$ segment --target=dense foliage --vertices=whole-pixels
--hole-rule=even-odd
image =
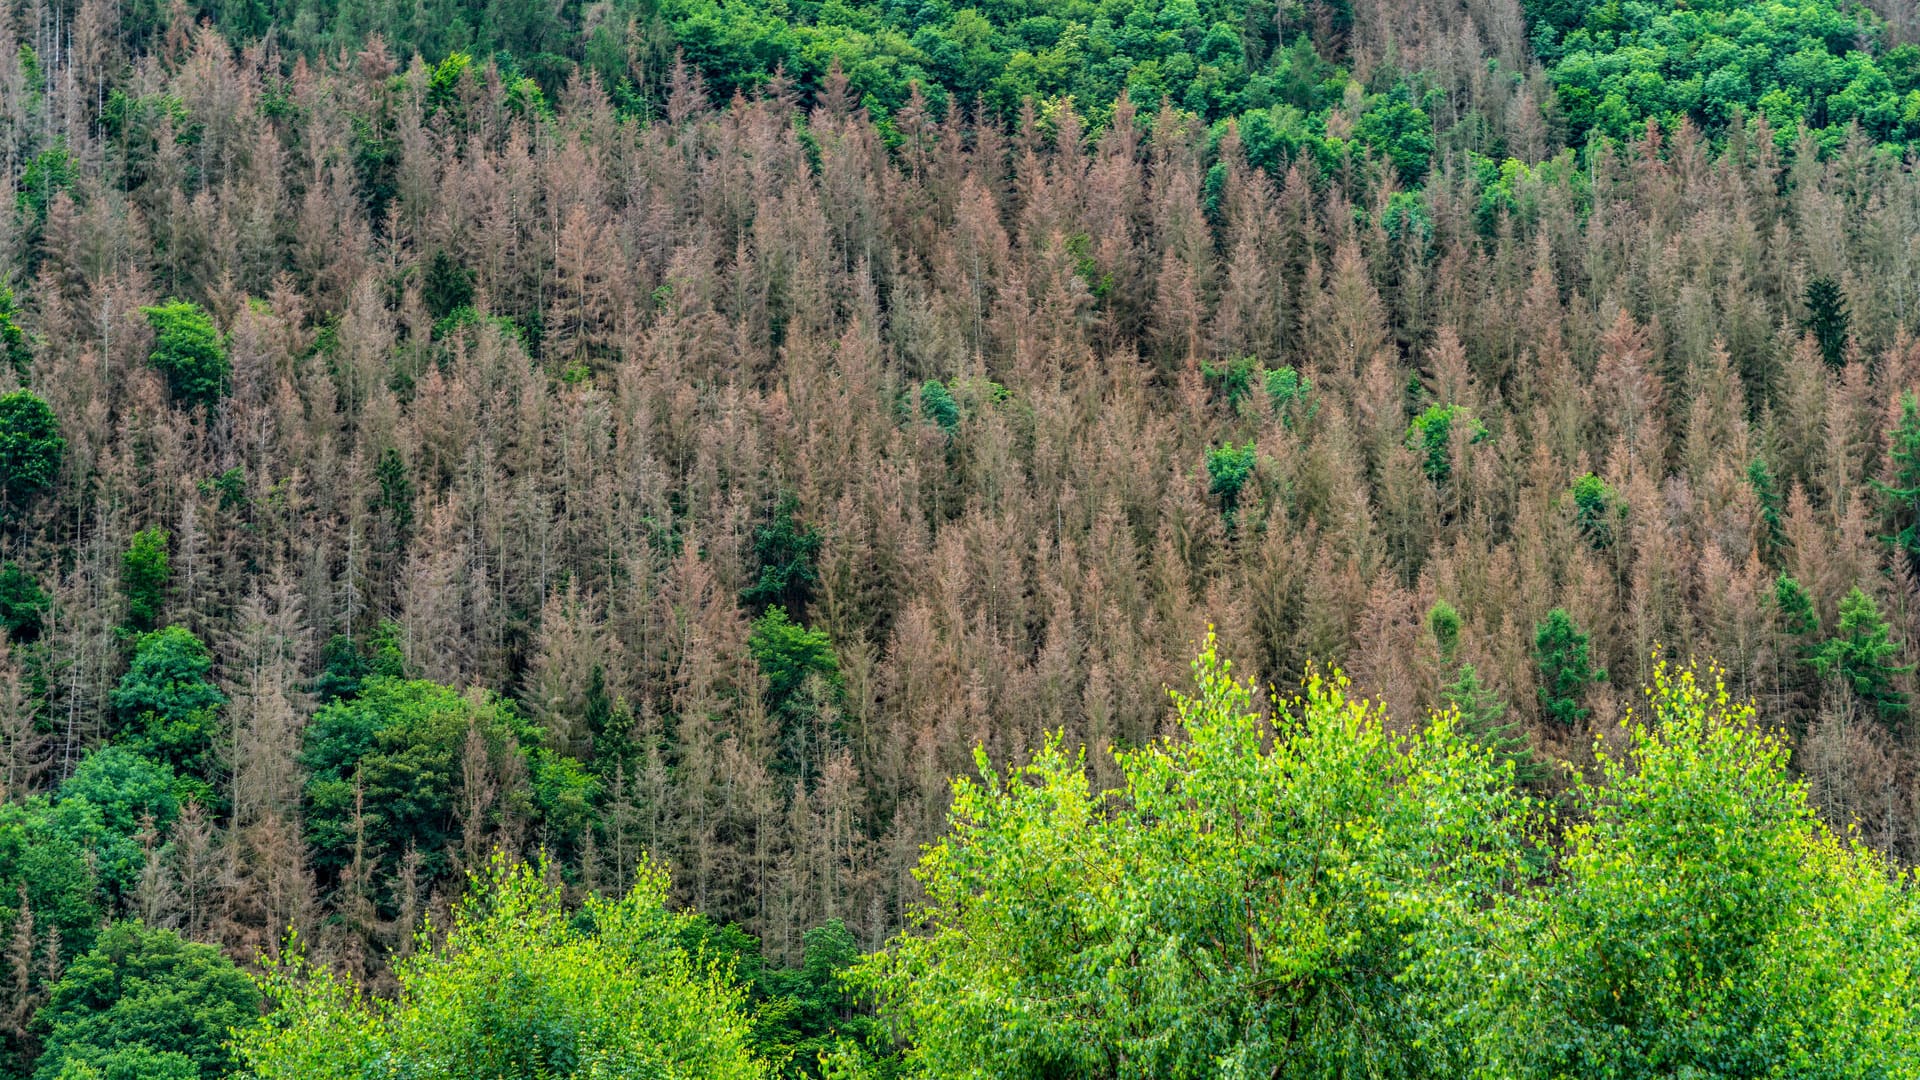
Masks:
[[[691,916],[667,910],[664,872],[649,865],[623,897],[589,899],[576,917],[563,907],[561,889],[533,868],[494,861],[457,910],[443,941],[424,933],[418,952],[396,965],[397,990],[391,1003],[370,1002],[359,988],[293,956],[270,966],[263,984],[276,1006],[264,1025],[242,1030],[237,1047],[250,1075],[265,1080],[351,1080],[372,1075],[400,1075],[435,1080],[549,1076],[658,1077],[664,1080],[755,1080],[769,1073],[749,1049],[750,1029],[742,991],[714,961],[682,945]]]
[[[1911,4],[1404,1],[941,4],[458,0],[180,4],[50,0],[0,15],[0,667],[0,1080],[213,1076],[234,1066],[220,1029],[255,1007],[235,973],[264,974],[274,1019],[239,1036],[259,1070],[580,1075],[712,1070],[802,1078],[932,1075],[1911,1075],[1913,862],[1920,857],[1920,400],[1920,177],[1908,166],[1917,30]],[[1210,624],[1198,689],[1169,715],[1162,691]],[[1726,697],[1662,668],[1656,654],[1715,658]],[[1226,677],[1225,657],[1266,686],[1305,688],[1277,703]]]
[[[73,963],[52,990],[38,1021],[46,1027],[45,1047],[35,1074],[36,1080],[118,1080],[122,1077],[213,1080],[229,1074],[228,1038],[233,1030],[250,1028],[259,1018],[260,995],[251,980],[214,947],[184,941],[172,930],[151,929],[136,922],[120,922],[103,930],[91,951]]]
[[[1720,134],[1735,116],[1765,117],[1784,144],[1802,124],[1830,148],[1842,144],[1855,124],[1868,140],[1900,147],[1920,137],[1920,49],[1909,43],[1887,51],[1882,24],[1869,7],[1830,0],[1709,0],[1677,3],[1666,0],[1527,0],[1536,49],[1551,65],[1551,78],[1575,144],[1592,134],[1632,140],[1651,119],[1671,128],[1684,119]]]
[[[907,1060],[921,1075],[947,1077],[1460,1076],[1470,1067],[1468,1031],[1451,1029],[1477,953],[1488,947],[1485,911],[1523,872],[1532,840],[1531,809],[1510,787],[1511,775],[1444,720],[1409,740],[1390,735],[1371,703],[1348,698],[1344,679],[1311,676],[1302,697],[1263,717],[1210,644],[1195,662],[1196,696],[1175,695],[1182,736],[1119,755],[1125,787],[1110,794],[1091,790],[1084,762],[1055,742],[1003,776],[981,759],[981,780],[956,783],[951,834],[930,850],[916,873],[927,890],[928,935],[903,935],[862,973],[912,1045]]]
[[[1197,696],[1177,695],[1178,735],[1119,756],[1124,788],[1095,793],[1082,762],[1050,743],[1028,765],[956,783],[951,827],[915,871],[928,889],[924,931],[902,935],[858,972],[908,1042],[907,1063],[921,1075],[948,1077],[1458,1076],[1907,1075],[1920,1066],[1915,887],[1860,844],[1825,829],[1787,768],[1787,743],[1694,671],[1656,667],[1645,719],[1630,719],[1624,753],[1600,752],[1595,779],[1576,778],[1563,830],[1541,829],[1543,807],[1513,789],[1513,766],[1463,738],[1453,710],[1401,738],[1369,703],[1347,699],[1343,680],[1310,677],[1302,697],[1264,712],[1209,647],[1195,663]]]

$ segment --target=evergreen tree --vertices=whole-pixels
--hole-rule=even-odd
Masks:
[[[421,295],[430,315],[437,321],[446,319],[457,310],[471,305],[474,298],[474,275],[471,271],[461,266],[444,249],[435,252],[423,277]],[[429,92],[431,97],[435,93],[443,94],[445,100],[452,100],[452,88],[442,88],[441,72],[436,69],[433,89]]]
[[[1890,725],[1907,716],[1907,696],[1895,687],[1898,677],[1913,670],[1913,666],[1892,663],[1903,647],[1891,639],[1890,630],[1872,598],[1857,586],[1841,601],[1836,631],[1810,658],[1821,677],[1831,678],[1856,694]]]
[[[1836,368],[1844,365],[1850,330],[1850,310],[1838,284],[1830,278],[1816,277],[1808,281],[1805,294],[1806,318],[1804,328],[1813,336],[1822,356],[1828,365]]]
[[[1553,722],[1570,726],[1584,719],[1589,713],[1582,703],[1588,686],[1606,679],[1606,671],[1590,665],[1588,636],[1578,629],[1565,609],[1555,608],[1536,627],[1533,657],[1539,676],[1538,693],[1543,716]]]
[[[1875,480],[1874,487],[1880,497],[1882,515],[1892,532],[1882,537],[1915,571],[1920,571],[1920,401],[1911,390],[1901,395],[1901,418],[1889,437],[1889,457],[1891,465],[1891,482]]]
[[[1445,707],[1456,711],[1461,731],[1476,743],[1492,752],[1498,761],[1512,764],[1514,784],[1532,785],[1545,778],[1546,768],[1534,754],[1524,727],[1517,719],[1507,718],[1508,706],[1496,692],[1483,684],[1473,663],[1462,663],[1455,680],[1441,690],[1441,699]]]
[[[1764,458],[1756,457],[1748,464],[1746,476],[1759,504],[1764,533],[1761,539],[1761,554],[1771,562],[1776,562],[1786,543],[1784,529],[1783,500],[1772,471]]]
[[[380,492],[373,507],[386,515],[391,526],[393,546],[397,549],[403,548],[412,534],[415,491],[411,476],[397,449],[389,447],[382,454],[375,468],[375,478]]]
[[[1804,641],[1819,630],[1818,617],[1814,610],[1812,600],[1802,585],[1793,577],[1783,574],[1777,577],[1774,584],[1774,601],[1782,633]]]

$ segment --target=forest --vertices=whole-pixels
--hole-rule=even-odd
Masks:
[[[1920,17],[1910,0],[1283,0],[995,0],[978,7],[855,0],[238,0],[7,0],[0,27],[0,1080],[485,1078],[1920,1077]]]

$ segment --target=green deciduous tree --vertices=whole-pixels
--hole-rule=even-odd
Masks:
[[[780,738],[779,765],[788,774],[806,775],[817,757],[815,722],[822,706],[833,703],[841,687],[838,659],[826,632],[807,628],[790,620],[785,610],[775,605],[753,623],[748,647],[762,675],[767,679],[766,707],[779,722]]]
[[[1444,598],[1439,598],[1430,608],[1426,617],[1426,624],[1435,641],[1442,662],[1451,665],[1457,651],[1462,624],[1462,620],[1456,608]]]
[[[1315,410],[1312,380],[1290,365],[1265,371],[1264,386],[1270,407],[1275,414],[1281,416],[1284,426],[1293,427],[1299,419],[1311,418]]]
[[[171,576],[168,551],[171,537],[166,529],[151,527],[135,534],[121,562],[121,583],[128,605],[128,626],[135,631],[151,631],[157,623],[164,606],[166,590]]]
[[[1554,608],[1536,627],[1533,657],[1539,676],[1538,694],[1544,718],[1568,726],[1585,719],[1588,713],[1583,703],[1586,690],[1589,686],[1606,678],[1606,670],[1593,667],[1590,662],[1588,636],[1577,627],[1564,609]]]
[[[668,911],[666,874],[652,863],[643,867],[634,888],[620,899],[589,898],[577,915],[566,911],[558,880],[497,857],[456,912],[445,941],[423,932],[419,952],[395,966],[397,989],[391,1002],[375,1003],[349,983],[298,958],[269,962],[261,986],[277,1006],[264,1023],[238,1033],[237,1054],[257,1080],[355,1080],[376,1075],[448,1080],[512,1077],[656,1077],[662,1080],[757,1080],[769,1071],[750,1051],[744,990],[716,963],[683,947],[683,930],[696,916]]]
[[[12,288],[0,287],[0,354],[13,369],[16,376],[24,382],[28,376],[32,358],[31,344],[27,332],[18,323],[19,308]]]
[[[8,561],[0,565],[0,624],[14,642],[27,642],[37,638],[42,628],[42,620],[51,607],[51,599],[41,587],[34,575],[16,562]]]
[[[13,518],[32,496],[51,487],[57,477],[66,445],[59,423],[50,406],[42,399],[27,390],[17,390],[0,396],[0,518]]]
[[[741,593],[742,604],[762,613],[770,606],[780,606],[797,618],[802,616],[818,580],[815,562],[823,540],[818,531],[801,523],[797,517],[798,499],[789,494],[782,497],[768,522],[755,531],[754,553],[758,569],[757,579]]]
[[[196,304],[176,300],[163,305],[141,308],[155,334],[154,349],[149,358],[150,365],[164,377],[173,400],[184,407],[204,406],[211,411],[226,395],[232,373],[223,339],[209,315]]]
[[[791,1055],[792,1065],[809,1067],[805,1072],[790,1071],[790,1075],[811,1075],[822,1055],[833,1055],[843,1042],[886,1044],[882,1024],[861,1006],[844,976],[862,957],[863,950],[845,924],[836,918],[803,934],[803,957],[798,967],[767,969],[759,981],[769,1000],[758,1012],[759,1027],[778,1029],[772,1037],[780,1051]]]
[[[1203,362],[1201,366],[1202,375],[1214,387],[1215,391],[1231,411],[1237,412],[1242,401],[1251,395],[1258,381],[1264,381],[1259,359],[1250,355],[1218,364]]]
[[[1519,874],[1530,831],[1530,805],[1511,791],[1505,770],[1442,717],[1410,737],[1392,735],[1372,704],[1347,697],[1344,679],[1310,676],[1303,695],[1265,720],[1210,641],[1194,665],[1195,695],[1175,695],[1182,735],[1118,755],[1125,787],[1100,794],[1090,789],[1085,762],[1052,739],[1026,764],[1001,772],[977,753],[980,781],[956,780],[948,833],[928,849],[916,873],[928,898],[915,917],[925,925],[862,963],[855,976],[912,1040],[907,1061],[923,1075],[957,1078],[1415,1077],[1465,1074],[1467,1037],[1448,1034],[1472,975],[1460,958],[1478,948],[1488,905]]]
[[[959,407],[948,388],[938,380],[930,380],[922,384],[919,396],[919,407],[922,416],[938,426],[950,436],[957,431],[961,417]]]
[[[1208,450],[1206,461],[1210,493],[1220,497],[1223,513],[1231,520],[1237,513],[1241,494],[1248,480],[1253,474],[1257,461],[1255,444],[1251,441],[1243,447],[1236,447],[1230,442],[1220,447]]]
[[[112,833],[130,837],[146,826],[163,830],[170,826],[181,808],[172,768],[123,745],[108,745],[90,752],[58,788],[57,799],[62,805],[83,799],[97,814],[101,825]]]
[[[1838,624],[1832,637],[1815,650],[1810,659],[1821,676],[1832,680],[1856,694],[1885,721],[1893,723],[1907,716],[1907,696],[1897,688],[1896,679],[1914,668],[1892,662],[1901,653],[1901,644],[1891,639],[1889,627],[1871,596],[1855,586],[1840,603]]]
[[[1575,525],[1595,549],[1606,548],[1613,543],[1618,501],[1613,489],[1597,475],[1590,473],[1576,480],[1571,490]]]
[[[209,784],[213,777],[213,751],[220,727],[219,711],[227,699],[211,679],[213,659],[205,644],[184,628],[172,626],[140,636],[128,671],[110,698],[126,741],[138,751],[173,767],[182,777],[197,778]]]
[[[812,630],[792,621],[782,607],[774,606],[754,622],[749,640],[749,649],[761,672],[768,680],[768,698],[770,707],[776,710],[786,705],[798,692],[808,678],[814,675],[831,681],[838,678],[838,663],[830,640],[824,631]]]
[[[230,1074],[231,1062],[226,1045],[230,1030],[251,1026],[259,1017],[260,995],[250,979],[213,946],[183,941],[175,932],[130,921],[110,925],[99,936],[92,950],[68,967],[37,1019],[47,1029],[45,1048],[34,1074],[36,1080],[71,1078],[76,1064],[104,1077],[122,1073],[136,1061],[150,1076],[163,1077],[178,1071],[180,1058],[192,1064],[191,1077],[213,1080]]]
[[[1920,1062],[1920,998],[1912,974],[1917,910],[1900,877],[1857,843],[1836,836],[1821,824],[1788,767],[1790,749],[1784,736],[1761,729],[1750,706],[1735,704],[1718,678],[1704,686],[1692,670],[1675,673],[1657,664],[1646,713],[1629,719],[1630,748],[1620,757],[1601,753],[1598,779],[1577,775],[1559,871],[1503,908],[1499,948],[1490,954],[1489,1012],[1479,1024],[1488,1059],[1478,1075],[1512,1077],[1743,1076],[1867,1077],[1903,1074]]]
[[[1411,421],[1407,434],[1407,445],[1419,454],[1427,476],[1436,483],[1444,482],[1450,478],[1454,464],[1452,442],[1456,425],[1461,426],[1467,435],[1467,441],[1475,443],[1487,435],[1484,426],[1458,405],[1433,404]]]
[[[337,700],[317,711],[304,732],[300,763],[308,771],[306,824],[316,867],[333,874],[353,861],[357,841],[365,844],[364,855],[386,875],[409,850],[418,852],[428,878],[443,876],[452,866],[452,855],[471,837],[483,837],[500,815],[530,809],[524,785],[494,791],[479,820],[467,820],[463,795],[508,776],[525,785],[524,745],[533,740],[533,731],[508,703],[484,694],[469,696],[432,682],[377,676],[364,681],[356,698]]]

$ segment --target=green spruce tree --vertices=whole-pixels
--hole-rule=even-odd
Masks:
[[[1516,719],[1508,718],[1508,705],[1493,689],[1483,684],[1473,664],[1463,662],[1454,681],[1442,689],[1441,697],[1445,707],[1457,711],[1461,732],[1494,754],[1497,761],[1512,765],[1515,784],[1534,785],[1546,777],[1545,765],[1535,756],[1522,724]]]
[[[1920,570],[1920,402],[1911,390],[1901,395],[1901,418],[1889,436],[1890,481],[1874,481],[1874,489],[1878,493],[1881,512],[1890,532],[1881,539],[1888,544],[1916,570]]]
[[[1889,628],[1872,597],[1856,586],[1841,602],[1836,632],[1810,657],[1820,676],[1830,678],[1853,692],[1889,725],[1905,718],[1908,708],[1907,696],[1896,685],[1898,677],[1914,669],[1911,665],[1894,664],[1902,645],[1892,640]]]
[[[1805,293],[1807,315],[1804,327],[1813,337],[1826,363],[1834,367],[1844,365],[1850,330],[1850,313],[1847,302],[1837,283],[1832,278],[1816,277],[1808,281]]]
[[[1761,554],[1770,562],[1776,562],[1785,544],[1783,500],[1771,468],[1763,457],[1756,457],[1748,464],[1746,476],[1759,504],[1763,534],[1761,540]]]
[[[1588,686],[1606,679],[1606,671],[1590,664],[1588,635],[1581,631],[1564,609],[1555,608],[1537,625],[1533,657],[1539,673],[1538,693],[1543,715],[1552,721],[1571,727],[1589,714],[1582,702]]]

